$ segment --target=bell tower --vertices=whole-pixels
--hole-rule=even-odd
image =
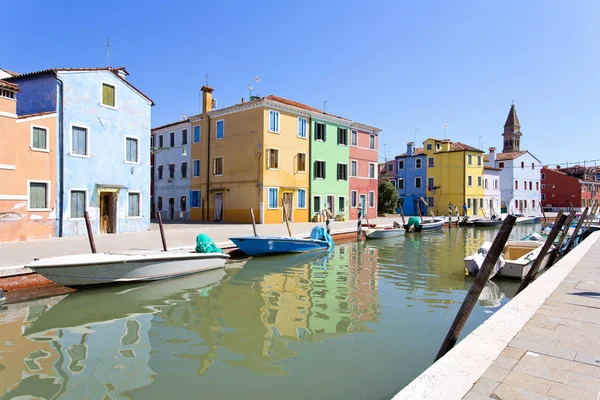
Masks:
[[[504,131],[503,136],[504,140],[503,153],[520,151],[520,137],[523,135],[520,131],[520,125],[516,111],[514,102],[511,106],[509,113],[504,126]]]

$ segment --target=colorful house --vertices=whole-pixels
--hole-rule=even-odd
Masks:
[[[126,79],[128,74],[125,68],[83,68],[51,69],[20,75],[6,79],[19,85],[20,91],[17,96],[17,114],[21,116],[40,113],[57,113],[56,132],[56,185],[48,184],[46,193],[58,193],[55,217],[58,237],[86,234],[84,211],[89,211],[94,233],[116,233],[148,230],[150,221],[150,153],[150,112],[153,102]]]
[[[369,218],[373,219],[377,217],[377,205],[378,181],[376,172],[378,157],[378,134],[381,129],[357,123],[353,123],[351,126],[349,156],[350,156],[350,176],[349,180],[350,200],[349,218],[352,220],[358,219],[358,214],[359,206],[362,210],[361,215],[365,215]]]
[[[396,185],[399,195],[399,204],[402,208],[404,215],[413,216],[418,215],[419,211],[423,214],[427,214],[427,209],[423,203],[418,200],[421,198],[427,198],[427,190],[426,186],[427,170],[425,166],[426,158],[423,148],[415,148],[414,142],[407,143],[407,151],[395,157],[395,168],[396,172],[394,181]]]
[[[592,171],[596,168],[588,168],[577,166],[570,168],[561,168],[558,165],[556,169],[545,167],[541,169],[541,194],[542,206],[555,209],[563,209],[591,207],[600,203],[600,183],[596,178],[596,173],[585,173],[588,171]]]
[[[501,201],[500,180],[500,175],[501,169],[485,165],[483,173],[484,181],[484,200],[483,209],[484,213],[488,218],[495,214],[499,214],[501,211],[500,205]],[[490,151],[495,151],[491,147]]]
[[[0,242],[17,241],[54,237],[56,233],[56,213],[57,209],[55,184],[56,180],[56,112],[50,111],[17,115],[18,104],[17,100],[19,89],[17,84],[0,80],[0,138],[4,144],[0,149],[0,180],[2,184],[0,190]]]
[[[427,202],[437,215],[447,215],[449,206],[458,207],[462,210],[462,205],[467,204],[467,215],[483,215],[481,211],[484,205],[483,170],[483,151],[459,142],[452,142],[448,139],[440,140],[429,138],[424,143],[424,154],[426,158],[427,180],[426,184],[427,194]]]

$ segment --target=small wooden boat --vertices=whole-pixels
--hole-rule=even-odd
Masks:
[[[369,229],[363,230],[367,239],[382,239],[396,237],[401,236],[405,234],[405,229],[401,227],[395,227],[376,227]]]
[[[322,250],[327,249],[329,245],[328,241],[317,239],[306,239],[290,237],[272,236],[243,236],[239,237],[233,237],[229,238],[239,249],[248,255],[252,256],[268,254],[298,253]]]
[[[420,224],[412,227],[412,229],[409,223],[405,225],[404,228],[406,232],[418,232],[427,231],[438,230],[442,228],[445,222],[445,217],[434,217],[433,219],[420,222]]]
[[[492,218],[488,219],[479,219],[473,220],[473,226],[478,227],[496,227],[502,225],[504,221],[500,218],[499,218],[492,216]]]
[[[222,253],[204,253],[177,251],[170,252],[156,252],[139,254],[115,253],[99,253],[65,256],[36,260],[25,266],[46,278],[64,286],[73,287],[141,281],[149,281],[165,279],[207,271],[224,267],[229,255]]]

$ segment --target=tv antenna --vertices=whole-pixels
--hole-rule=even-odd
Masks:
[[[420,128],[415,128],[414,130],[414,134],[415,138],[414,141],[416,147],[417,137],[417,132],[419,129]]]
[[[248,89],[250,93],[250,97],[252,97],[253,86],[249,84],[248,87]]]
[[[322,103],[324,103],[323,112],[327,111],[326,110],[326,103],[329,101],[326,100]]]
[[[107,66],[110,66],[110,45],[108,37],[106,40],[107,46]]]
[[[446,133],[448,126],[448,124],[443,124],[442,127],[444,130],[444,139],[447,139]]]

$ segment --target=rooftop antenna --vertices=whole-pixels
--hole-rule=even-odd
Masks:
[[[206,73],[205,78],[205,85],[208,86],[208,73]]]
[[[415,128],[414,131],[414,135],[415,137],[414,142],[416,146],[417,138],[417,132],[419,129],[420,128]]]
[[[108,37],[106,40],[107,46],[107,66],[110,66],[110,45]]]
[[[447,139],[446,134],[448,126],[448,124],[444,124],[443,123],[442,128],[444,128],[444,139]]]
[[[249,84],[248,87],[248,89],[250,93],[250,98],[252,98],[252,96],[253,86]]]
[[[482,140],[483,136],[479,136],[479,149],[482,149],[482,146],[484,142],[482,142]]]
[[[325,100],[324,103],[323,112],[327,111],[326,110],[326,103],[329,101]]]

